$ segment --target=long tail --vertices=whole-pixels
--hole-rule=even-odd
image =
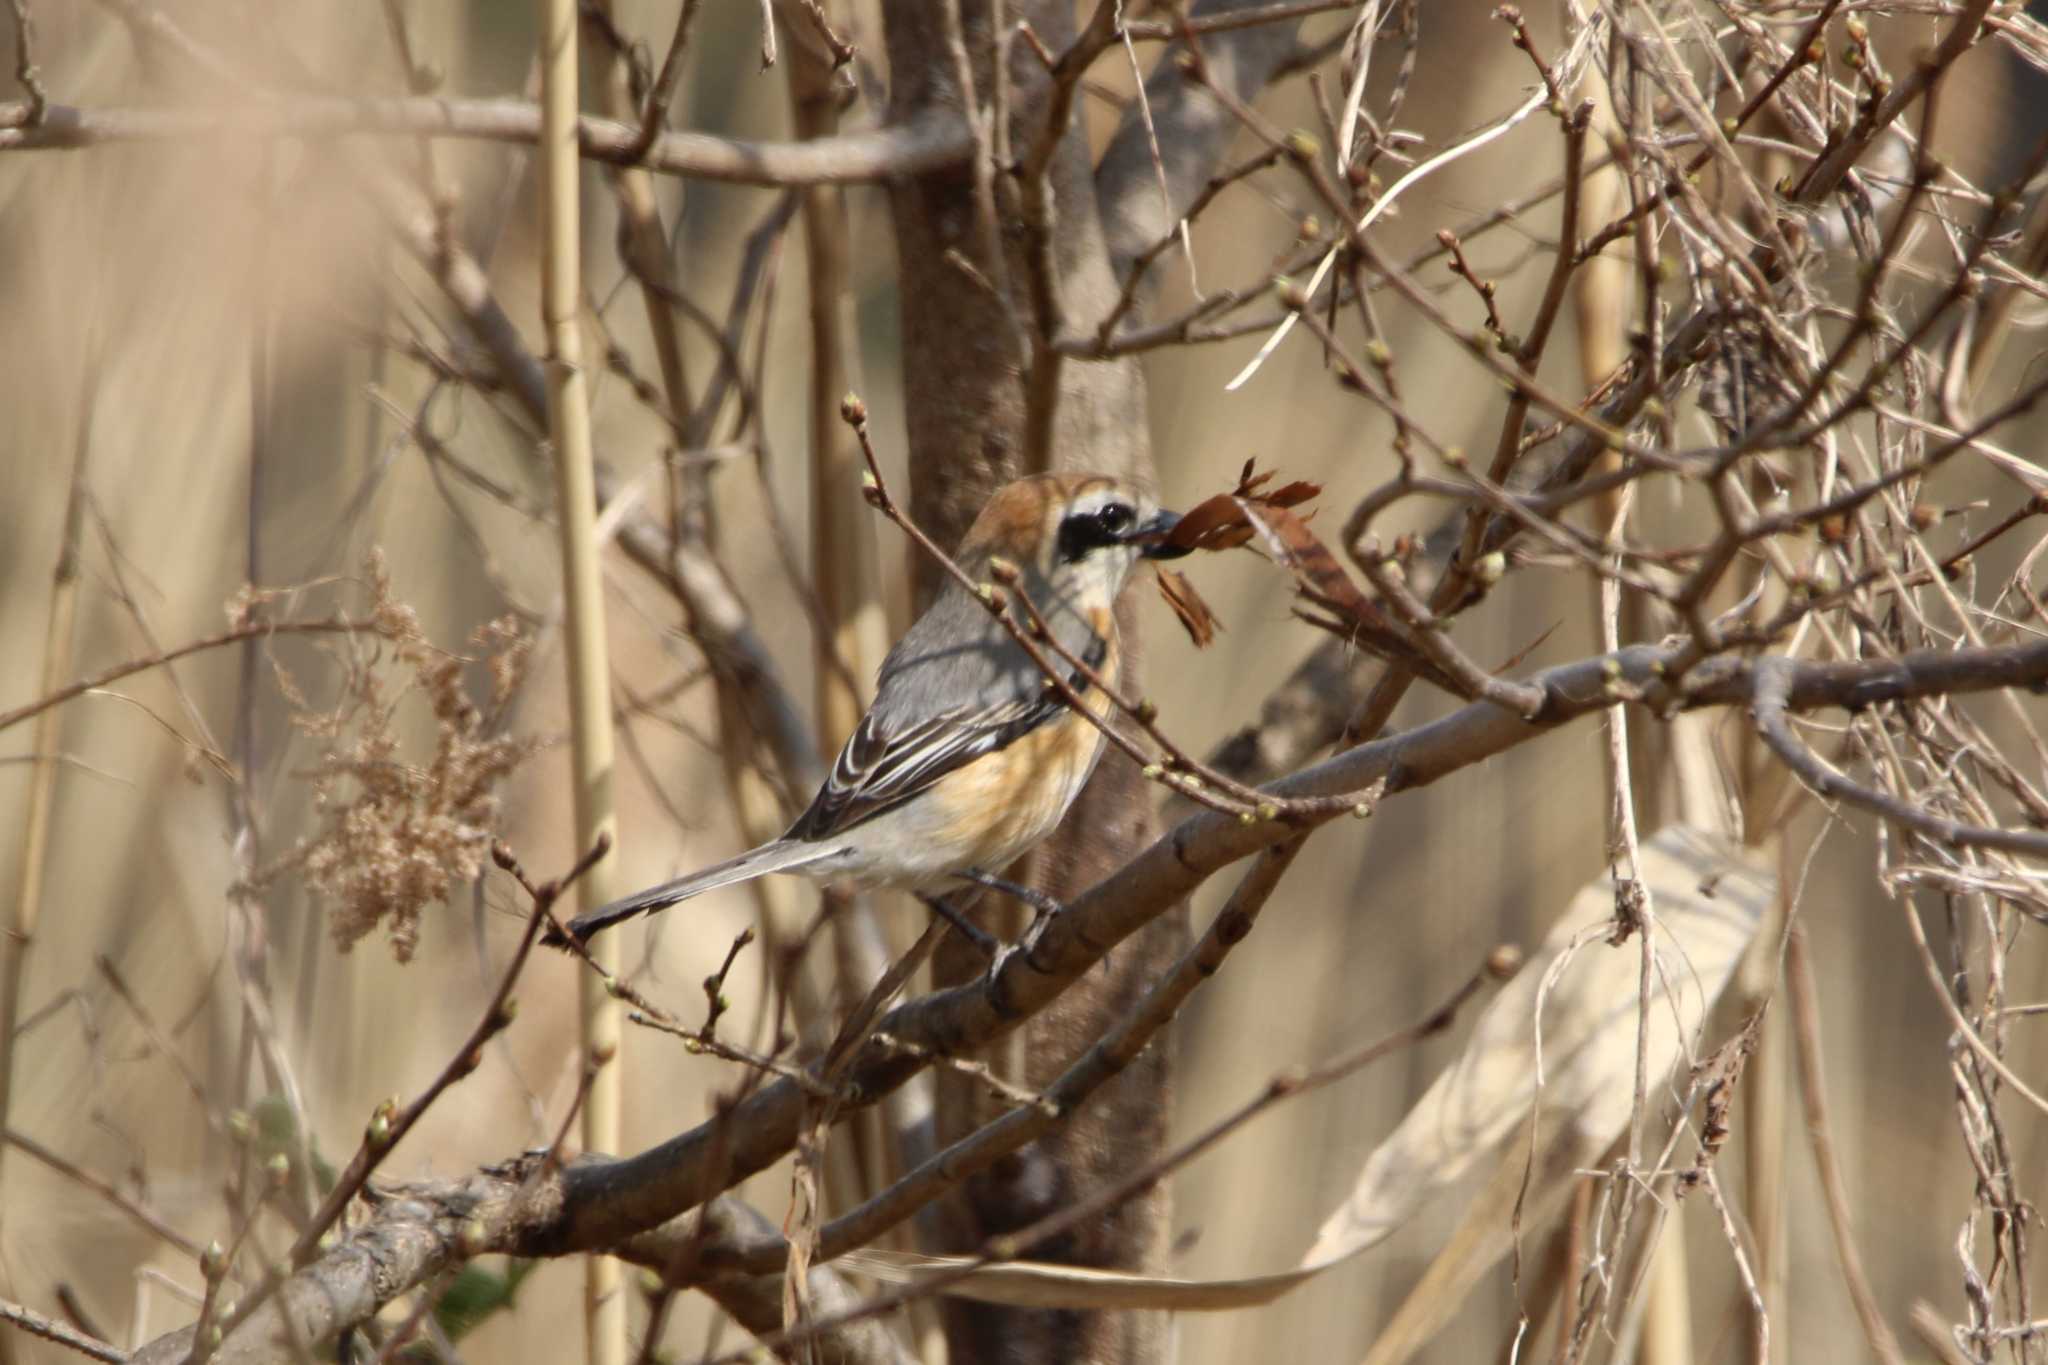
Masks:
[[[570,936],[582,943],[598,932],[639,914],[660,910],[698,895],[771,873],[794,870],[825,859],[840,851],[832,845],[799,840],[779,839],[726,861],[621,899],[577,917],[567,926]]]

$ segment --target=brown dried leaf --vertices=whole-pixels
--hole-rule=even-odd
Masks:
[[[1205,648],[1213,642],[1222,625],[1185,575],[1163,566],[1155,565],[1159,590],[1197,648]]]
[[[1300,592],[1311,601],[1334,612],[1365,630],[1386,631],[1387,621],[1370,599],[1361,591],[1337,559],[1300,517],[1280,506],[1262,506],[1240,502],[1240,512],[1247,524],[1260,534],[1273,558],[1294,575]]]
[[[1290,508],[1315,498],[1322,490],[1321,485],[1308,481],[1296,480],[1270,492],[1257,494],[1247,499],[1260,505],[1278,508]]]
[[[1247,524],[1259,533],[1272,557],[1294,575],[1298,593],[1307,603],[1323,609],[1328,615],[1296,609],[1297,616],[1380,658],[1396,661],[1431,683],[1456,695],[1465,696],[1467,691],[1411,643],[1405,632],[1395,627],[1302,518],[1280,506],[1241,502],[1238,507]]]
[[[1167,545],[1190,550],[1220,551],[1239,547],[1251,540],[1253,532],[1243,518],[1241,502],[1232,494],[1217,494],[1186,512],[1165,539]]]
[[[1165,544],[1189,550],[1221,551],[1240,547],[1251,540],[1254,532],[1243,516],[1246,505],[1288,509],[1311,500],[1321,493],[1321,485],[1301,480],[1292,481],[1271,492],[1262,491],[1274,476],[1273,471],[1257,472],[1253,461],[1247,461],[1232,492],[1214,496],[1193,507],[1164,539]]]

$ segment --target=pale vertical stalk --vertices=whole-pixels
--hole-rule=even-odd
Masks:
[[[857,724],[865,706],[853,680],[874,675],[885,648],[874,519],[859,494],[863,463],[840,407],[849,387],[842,306],[849,292],[849,224],[844,192],[837,186],[813,186],[802,192],[810,367],[807,413],[811,458],[811,575],[819,600],[822,624],[815,658],[815,699],[818,737],[828,763]],[[785,63],[794,134],[801,139],[828,137],[839,132],[839,102],[830,55],[807,20],[800,15],[789,27]],[[846,904],[832,922],[842,992],[855,999],[887,970],[891,954],[868,905]],[[882,1187],[890,1177],[879,1113],[870,1112],[846,1128],[853,1136],[855,1161],[827,1161],[827,1191],[839,1197],[850,1180],[861,1184],[861,1198]]]
[[[1625,332],[1631,296],[1629,263],[1611,249],[1582,265],[1574,280],[1573,299],[1582,384],[1589,392],[1627,359]],[[1651,1247],[1637,1358],[1641,1365],[1688,1365],[1693,1356],[1683,1219],[1676,1218]],[[1606,770],[1608,803],[1628,832],[1629,852],[1634,852],[1634,795],[1628,780],[1631,752],[1624,714],[1616,710],[1603,717],[1614,751]],[[1586,177],[1581,186],[1580,222],[1599,224],[1615,218],[1625,203],[1620,166],[1627,163],[1618,156],[1612,164]],[[1603,578],[1592,586],[1596,636],[1610,649],[1621,644],[1621,620],[1627,604],[1616,583]],[[1603,73],[1588,80],[1588,89],[1596,104],[1590,128],[1611,146],[1621,138],[1611,92]],[[1629,500],[1624,489],[1613,490],[1596,499],[1596,524],[1618,543],[1626,526]],[[1631,1126],[1630,1162],[1638,1157],[1639,1126]],[[1617,453],[1603,455],[1602,470],[1618,467]],[[1560,250],[1577,250],[1577,242],[1564,242]]]
[[[615,173],[623,231],[623,246],[640,289],[661,373],[667,413],[676,431],[688,427],[693,416],[686,359],[672,302],[678,287],[657,205],[652,175],[639,167],[621,167]],[[763,843],[779,834],[788,822],[777,793],[746,757],[753,725],[727,679],[718,678],[719,722],[729,795],[744,845]],[[762,878],[749,884],[766,937],[772,944],[786,941],[802,922],[804,911],[788,878]],[[673,498],[677,536],[704,540],[711,533],[705,467],[685,462],[678,477],[685,485]],[[607,112],[624,123],[639,125],[645,114],[633,103],[627,54],[612,52],[604,88]],[[811,991],[804,996],[806,1018],[824,1017],[823,996]],[[604,0],[604,12],[615,21],[617,12],[610,0]],[[808,977],[800,973],[802,989],[808,992]]]
[[[1792,1039],[1788,1038],[1783,1010],[1769,1010],[1758,1029],[1755,1050],[1744,1070],[1742,1095],[1736,1106],[1744,1171],[1743,1213],[1750,1233],[1756,1286],[1773,1329],[1768,1335],[1770,1360],[1785,1360],[1791,1333],[1787,1320],[1789,1259],[1786,1243],[1786,1203],[1789,1124],[1794,1111]],[[1782,833],[1788,817],[1783,797],[1787,775],[1749,731],[1741,732],[1725,767],[1733,770],[1732,811],[1745,847],[1760,851],[1780,873],[1778,898],[1764,918],[1732,984],[1739,1009],[1747,1016],[1767,1008],[1778,991],[1792,891],[1803,879]],[[1783,579],[1768,575],[1749,612],[1752,620],[1769,619],[1784,603]],[[1772,183],[1793,164],[1779,153],[1765,152],[1752,172],[1761,183]],[[1758,452],[1751,469],[1760,470],[1772,460],[1773,452]],[[1699,747],[1699,762],[1715,762],[1712,747]],[[1709,733],[1703,718],[1693,726],[1696,735]]]
[[[1646,1298],[1636,1359],[1639,1365],[1666,1365],[1693,1360],[1692,1333],[1686,1245],[1682,1220],[1673,1219],[1663,1230],[1654,1251],[1655,1260],[1644,1291]]]
[[[565,602],[565,637],[571,716],[574,818],[579,851],[613,834],[613,752],[602,585],[595,522],[594,480],[587,389],[578,319],[581,298],[578,143],[578,16],[576,0],[539,0],[542,83],[541,176],[543,234],[542,307],[546,331],[549,427],[555,463]],[[622,1010],[593,972],[579,974],[580,1021],[585,1055],[610,1060],[594,1077],[581,1112],[581,1137],[586,1150],[617,1151],[620,1145],[621,1069],[616,1060]],[[622,1365],[627,1358],[626,1301],[618,1262],[594,1255],[586,1263],[586,1352],[591,1365]],[[580,905],[589,910],[613,898],[615,852],[577,882]],[[600,964],[614,972],[619,967],[620,939],[613,935],[592,945]]]
[[[33,728],[31,778],[12,923],[0,928],[0,1130],[6,1129],[11,1111],[16,1025],[21,1013],[21,991],[42,897],[56,776],[59,718],[65,708],[52,706],[37,714]],[[53,574],[39,695],[51,695],[71,674],[78,581],[78,549],[83,507],[83,482],[90,439],[91,407],[95,384],[88,378],[60,548]],[[11,1332],[0,1332],[0,1365],[8,1365],[16,1358]],[[9,1144],[0,1140],[0,1185],[4,1185],[4,1160]],[[5,1205],[0,1203],[0,1225],[5,1223]]]
[[[808,286],[808,320],[811,362],[808,421],[812,455],[813,573],[831,638],[820,642],[816,684],[820,740],[831,751],[851,733],[864,707],[852,683],[880,662],[884,632],[874,520],[860,495],[861,459],[839,408],[848,384],[841,307],[849,286],[849,225],[843,191],[838,186],[814,186],[803,191],[802,206]],[[830,61],[813,35],[793,32],[787,55],[794,130],[800,139],[830,137],[839,131],[839,112]]]
[[[1751,1237],[1757,1286],[1773,1329],[1769,1334],[1771,1360],[1785,1360],[1785,1342],[1792,1336],[1785,1318],[1789,1266],[1786,1214],[1788,1134],[1792,1110],[1793,1065],[1783,1010],[1770,1009],[1757,1033],[1756,1050],[1745,1068],[1746,1103],[1739,1105],[1745,1178],[1745,1217]],[[1744,833],[1747,846],[1763,850],[1779,871],[1780,889],[1736,975],[1740,1006],[1746,1015],[1768,1008],[1777,993],[1790,896],[1802,871],[1778,825],[1757,817],[1762,814],[1751,809]],[[1757,783],[1746,779],[1743,794],[1746,806]]]

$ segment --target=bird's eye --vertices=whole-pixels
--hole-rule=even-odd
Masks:
[[[1111,536],[1120,536],[1130,529],[1135,519],[1134,509],[1128,504],[1121,502],[1112,502],[1102,508],[1097,514],[1097,520],[1105,532]]]
[[[1077,509],[1064,518],[1059,528],[1058,539],[1059,555],[1063,562],[1077,562],[1098,549],[1121,545],[1136,523],[1136,510],[1129,503],[1114,501],[1092,510]]]

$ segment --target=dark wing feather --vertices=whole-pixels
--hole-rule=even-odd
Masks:
[[[807,840],[827,839],[910,800],[953,771],[1005,747],[1061,715],[1066,705],[1058,692],[1046,685],[1021,648],[1006,635],[988,638],[984,607],[962,590],[950,587],[897,645],[883,665],[874,702],[839,755],[828,779],[786,837]],[[1066,645],[1099,669],[1107,655],[1108,643],[1075,620],[1084,634]],[[1086,680],[1077,672],[1069,681],[1078,693],[1087,690]],[[935,699],[953,702],[934,713]],[[1071,613],[1055,620],[1065,626]]]
[[[951,772],[1004,747],[1060,715],[1065,702],[1049,688],[1038,698],[1011,702],[970,715],[959,710],[940,715],[897,734],[886,734],[874,710],[865,715],[809,808],[792,826],[785,837],[815,841],[825,839],[908,801]]]

